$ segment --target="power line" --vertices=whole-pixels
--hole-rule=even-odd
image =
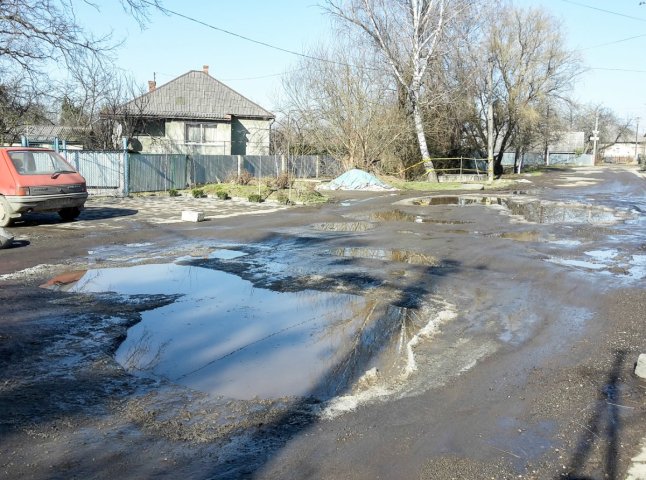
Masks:
[[[642,34],[634,36],[633,36],[613,41],[605,43],[595,45],[588,47],[577,49],[577,51],[582,51],[601,47],[608,46],[640,38],[646,37],[646,34]]]
[[[596,67],[590,67],[590,70],[612,71],[622,72],[635,73],[646,73],[646,70],[628,69],[616,68]]]
[[[605,13],[635,20],[637,21],[646,22],[646,18],[642,18],[624,14],[600,8],[570,0],[562,0],[563,2],[590,9],[598,11]]]
[[[293,70],[280,73],[263,75],[261,76],[250,77],[238,78],[224,78],[220,80],[224,81],[233,81],[252,80],[283,76],[287,74],[296,72],[301,70],[303,69],[295,69],[297,70]]]
[[[177,16],[211,29],[272,49],[304,58],[317,61],[355,68],[360,68],[372,70],[377,70],[376,68],[354,65],[309,55],[280,47],[266,42],[254,39],[219,27],[212,25],[200,20],[159,5],[147,0],[140,0],[144,3],[159,9],[163,12],[168,14]]]

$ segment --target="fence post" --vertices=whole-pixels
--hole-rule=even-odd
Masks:
[[[129,183],[130,179],[129,170],[129,159],[127,146],[128,142],[128,138],[123,136],[122,140],[123,144],[123,153],[122,151],[123,159],[123,195],[127,197],[129,195],[130,187]]]
[[[320,175],[320,159],[319,155],[316,155],[315,158],[315,178],[317,178],[318,179]]]
[[[237,174],[238,178],[240,178],[242,174],[243,166],[243,161],[244,163],[243,156],[241,155],[237,155]]]

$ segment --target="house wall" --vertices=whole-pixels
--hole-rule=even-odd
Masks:
[[[163,153],[172,154],[176,153],[191,154],[214,155],[231,155],[231,124],[227,122],[217,122],[216,138],[214,143],[197,144],[185,142],[185,133],[186,123],[196,123],[176,120],[168,120],[165,125],[165,137],[145,136],[136,137],[139,141],[141,145],[141,152],[148,153]]]
[[[629,158],[635,156],[635,142],[621,142],[610,146],[604,149],[602,154],[604,158],[616,157],[621,158]],[[644,155],[644,144],[637,143],[637,154]]]
[[[176,153],[210,155],[269,155],[270,133],[270,120],[242,119],[235,118],[230,122],[217,122],[216,138],[214,143],[197,144],[185,142],[185,129],[186,123],[195,123],[176,120],[168,120],[165,125],[165,133],[163,137],[144,135],[136,137],[140,145],[136,145],[136,150],[145,153],[166,153],[171,154]]]
[[[269,154],[270,140],[270,130],[271,120],[234,118],[232,121],[232,155],[265,155]]]

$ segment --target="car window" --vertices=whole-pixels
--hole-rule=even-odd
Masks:
[[[35,151],[14,151],[8,153],[11,159],[17,172],[24,175],[32,175],[49,174],[69,172],[76,172],[73,168],[59,156],[53,152],[43,151],[45,152]]]

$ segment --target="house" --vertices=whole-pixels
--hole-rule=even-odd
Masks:
[[[48,125],[41,124],[37,125],[25,125],[20,128],[19,132],[23,142],[31,146],[39,147],[56,148],[56,146],[67,149],[82,149],[84,140],[88,135],[88,130],[82,127],[54,125],[50,124]]]
[[[517,159],[514,151],[504,153],[502,164],[508,167],[512,166],[516,163],[520,163],[525,166],[550,165],[576,165],[585,166],[594,164],[592,156],[583,154],[585,150],[585,132],[579,131],[564,131],[560,132],[555,132],[551,141],[548,145],[537,143],[533,144],[523,153],[521,158]]]
[[[214,155],[265,155],[269,153],[270,127],[275,118],[273,114],[209,75],[208,67],[206,64],[201,71],[190,71],[159,87],[155,81],[149,81],[149,91],[124,105],[122,111],[124,122],[126,118],[132,123],[133,127],[129,145],[133,150],[148,153],[176,153]]]
[[[628,131],[621,134],[614,143],[600,145],[600,153],[604,163],[608,163],[627,164],[636,163],[638,159],[644,156],[645,152],[645,144],[642,137],[640,138],[638,133]]]

